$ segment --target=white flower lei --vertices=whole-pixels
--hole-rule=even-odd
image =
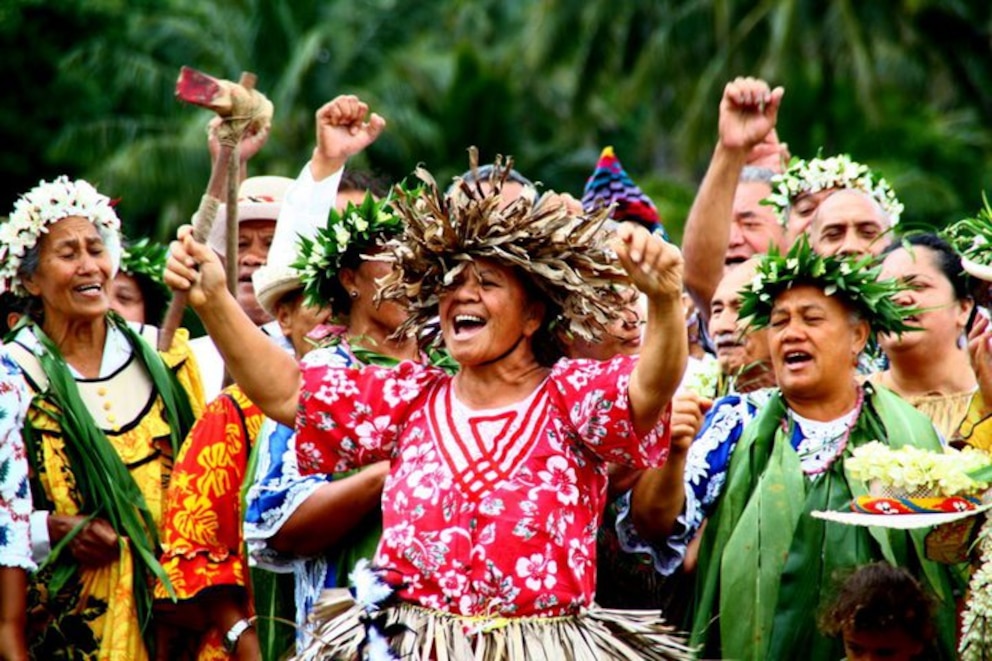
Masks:
[[[87,218],[100,230],[116,268],[120,258],[120,221],[111,204],[110,198],[99,193],[91,184],[84,180],[71,181],[64,174],[51,182],[42,181],[36,186],[17,200],[7,222],[0,224],[0,292],[10,291],[20,296],[28,296],[27,292],[20,283],[18,272],[25,254],[36,245],[42,234],[47,232],[50,225],[67,217],[76,216]]]
[[[892,226],[897,224],[904,208],[886,180],[875,175],[868,166],[854,161],[846,153],[828,158],[815,158],[808,160],[794,159],[785,173],[774,175],[771,180],[772,193],[763,202],[772,206],[782,225],[786,225],[788,218],[788,210],[794,200],[802,193],[814,193],[831,189],[858,189],[871,195],[888,215]]]

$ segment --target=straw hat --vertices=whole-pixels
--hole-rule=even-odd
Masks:
[[[257,177],[253,179],[276,180],[262,183],[270,186],[267,190],[257,189],[264,193],[277,193],[275,203],[257,201],[247,208],[247,217],[241,217],[242,210],[250,205],[239,204],[239,220],[267,218],[263,213],[275,206],[278,219],[266,263],[251,275],[257,301],[270,316],[275,316],[275,305],[286,294],[303,288],[304,284],[300,277],[301,272],[291,266],[299,257],[299,243],[302,238],[311,239],[329,222],[327,213],[306,213],[296,209],[287,210],[286,214],[278,215],[278,210],[287,193],[292,180],[281,177]],[[242,184],[242,193],[248,183],[250,179]]]
[[[258,176],[245,179],[240,185],[238,203],[238,223],[250,220],[277,220],[287,190],[293,182],[291,178],[279,176]],[[208,245],[222,257],[226,255],[226,204],[221,204],[218,209],[216,222],[212,226],[207,241]]]

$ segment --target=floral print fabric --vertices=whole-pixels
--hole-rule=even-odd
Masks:
[[[716,506],[723,492],[732,454],[746,426],[769,400],[775,390],[764,389],[746,394],[730,395],[719,399],[705,417],[702,428],[688,451],[684,476],[686,497],[683,512],[678,516],[673,533],[663,544],[653,544],[642,539],[637,533],[630,516],[630,491],[623,495],[619,502],[616,529],[622,548],[629,552],[652,556],[656,571],[665,576],[671,575],[680,567],[689,543]],[[789,413],[796,422],[791,442],[799,455],[804,473],[812,479],[825,470],[844,450],[847,430],[861,409],[855,409],[836,420],[825,423],[811,420]]]
[[[195,598],[202,590],[219,585],[246,586],[245,567],[242,559],[241,506],[240,494],[251,444],[264,419],[261,410],[245,396],[237,385],[232,385],[209,404],[192,429],[177,458],[167,496],[162,538],[162,563],[179,600]],[[168,598],[163,585],[156,585],[156,598]]]
[[[525,400],[500,409],[472,410],[459,402],[453,391],[453,379],[439,369],[406,362],[395,368],[342,369],[334,367],[323,349],[304,358],[297,447],[302,472],[338,472],[388,458],[393,464],[383,492],[383,535],[375,561],[401,589],[400,596],[415,604],[464,616],[555,616],[579,612],[591,605],[595,586],[595,541],[606,496],[608,461],[645,468],[661,464],[668,455],[670,407],[666,409],[655,429],[639,438],[629,419],[628,383],[635,361],[623,355],[610,361],[560,360],[542,384]]]
[[[244,531],[249,553],[259,566],[275,571],[293,570],[295,580],[296,616],[298,641],[301,646],[308,642],[306,619],[323,590],[347,582],[347,576],[337,578],[335,564],[327,555],[305,558],[283,554],[270,547],[269,542],[295,512],[314,492],[333,478],[328,474],[300,474],[296,450],[296,438],[291,429],[267,420],[259,436],[257,475],[246,495],[246,513]],[[324,349],[325,365],[344,368],[360,364],[350,351],[345,341]],[[344,329],[335,331],[340,338]],[[372,532],[378,539],[378,528]]]
[[[43,659],[65,658],[68,649],[79,658],[124,659],[137,661],[148,658],[133,595],[133,562],[131,548],[122,544],[120,559],[100,568],[79,567],[56,593],[50,589],[54,571],[51,565],[33,574],[29,588],[29,645],[32,658]],[[169,440],[170,432],[162,396],[154,391],[141,416],[117,429],[103,429],[109,442],[127,466],[156,522],[161,525],[165,488],[172,471],[173,461]],[[87,511],[76,486],[72,463],[66,450],[67,440],[58,422],[59,410],[46,400],[35,397],[27,416],[35,430],[37,447],[33,461],[37,491],[49,504],[51,515],[77,515]],[[179,384],[188,395],[194,416],[202,411],[202,388],[197,367],[188,344],[186,329],[179,329],[169,350],[160,354],[166,366],[176,374]],[[29,350],[37,343],[29,329],[25,328],[15,338]],[[125,373],[120,370],[96,381],[109,387]],[[98,420],[106,411],[90,412]],[[141,359],[134,352],[127,361]],[[114,341],[108,332],[107,346]]]
[[[0,567],[16,567],[31,571],[35,569],[30,546],[29,523],[32,505],[28,476],[27,456],[22,436],[22,430],[30,398],[20,370],[1,347],[0,350]]]

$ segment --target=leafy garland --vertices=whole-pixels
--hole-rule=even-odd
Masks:
[[[892,227],[897,224],[904,209],[887,181],[873,172],[867,165],[853,161],[849,155],[842,154],[827,158],[818,157],[808,160],[793,157],[785,173],[774,175],[771,180],[772,193],[762,203],[772,207],[783,226],[787,223],[790,206],[801,193],[813,193],[833,189],[857,189],[869,194],[879,203],[888,216]]]
[[[992,266],[992,210],[988,200],[983,192],[983,206],[976,216],[960,220],[945,228],[941,235],[966,259],[982,266]]]
[[[301,237],[298,246],[298,257],[290,266],[298,271],[303,284],[305,301],[308,305],[321,306],[329,303],[334,307],[335,293],[339,291],[337,276],[347,257],[362,253],[377,244],[379,240],[399,233],[403,226],[402,219],[392,211],[389,197],[377,200],[367,192],[363,202],[357,206],[349,202],[343,214],[332,208],[326,226],[319,228],[313,239]]]
[[[167,248],[164,244],[152,243],[149,238],[145,237],[136,241],[127,242],[123,249],[121,261],[121,270],[126,273],[144,275],[158,285],[165,287],[164,274],[167,257]]]
[[[962,661],[986,661],[992,657],[992,517],[986,516],[979,533],[976,543],[976,550],[983,562],[973,573],[969,582],[967,605],[961,616],[961,630],[958,650]]]
[[[900,333],[919,329],[905,323],[904,318],[920,313],[921,309],[902,306],[893,301],[896,294],[907,289],[908,285],[894,279],[879,279],[881,264],[875,256],[849,257],[823,256],[813,250],[803,234],[784,257],[773,249],[758,262],[755,278],[741,290],[740,318],[749,320],[749,327],[757,329],[768,327],[775,299],[782,293],[794,286],[809,285],[820,287],[827,296],[838,296],[855,308],[870,325],[873,333]]]

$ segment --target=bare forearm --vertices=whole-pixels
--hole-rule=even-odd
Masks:
[[[295,359],[272,342],[250,319],[241,309],[234,297],[225,291],[209,303],[196,309],[204,325],[223,357],[232,377],[250,399],[270,418],[288,426],[293,426],[299,397],[300,383],[300,370]]]
[[[631,376],[629,395],[631,407],[631,418],[637,433],[643,435],[653,429],[678,387],[685,369],[688,350],[683,308],[680,295],[670,295],[649,300],[645,338],[640,356]]]
[[[206,594],[204,599],[214,627],[223,636],[239,621],[247,618],[251,615],[248,603],[248,592],[242,588],[236,589],[217,589]],[[241,661],[253,661],[261,659],[261,652],[255,628],[253,627],[244,631],[238,639],[235,649],[235,657]]]
[[[661,543],[673,533],[676,521],[684,506],[685,501],[684,482],[685,452],[673,452],[662,467],[646,471],[632,488],[631,505],[631,519],[639,536],[652,543]]]
[[[682,247],[685,263],[685,285],[701,313],[708,319],[709,303],[724,272],[724,256],[729,245],[735,192],[746,157],[746,151],[741,149],[730,149],[718,144],[690,211],[685,225]]]
[[[20,661],[28,659],[25,632],[27,607],[26,603],[27,585],[27,574],[23,569],[8,567],[0,567],[0,661]]]
[[[347,158],[343,157],[332,158],[323,154],[319,148],[315,148],[310,163],[310,169],[313,179],[318,182],[332,175],[346,165]]]
[[[388,472],[388,462],[380,462],[348,477],[328,483],[315,491],[285,523],[270,541],[271,547],[279,552],[302,556],[310,556],[322,553],[338,544],[371,512],[381,508],[381,497],[385,476]]]

